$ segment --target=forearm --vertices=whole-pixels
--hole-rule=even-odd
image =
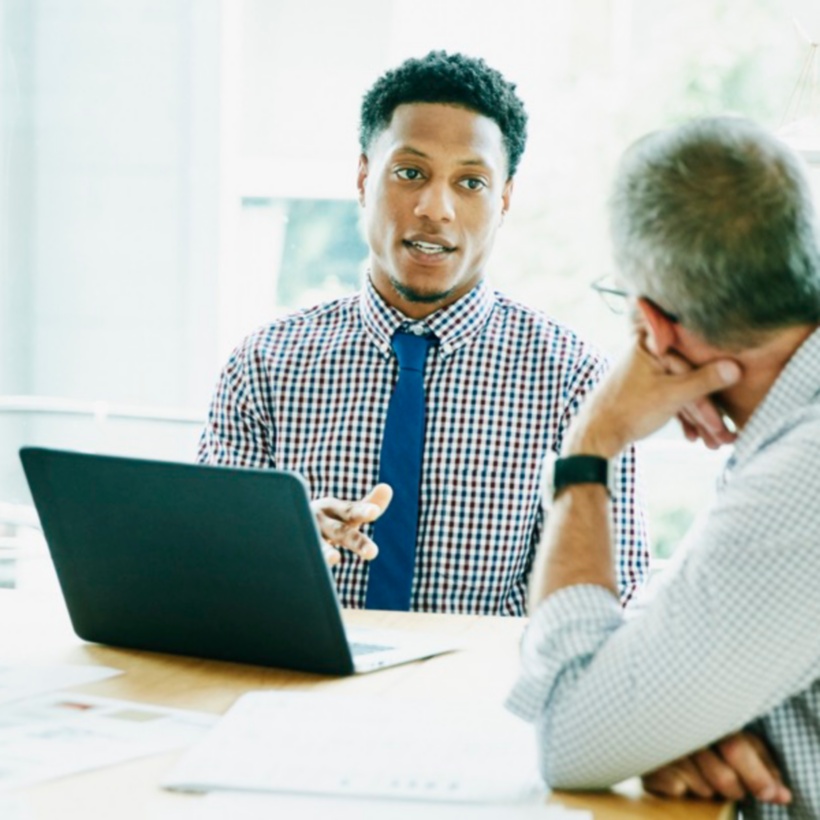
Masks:
[[[562,489],[550,506],[544,536],[538,553],[530,591],[530,611],[534,612],[538,604],[550,594],[565,587],[580,584],[591,584],[604,587],[617,596],[610,524],[610,501],[607,488],[601,484],[574,484]],[[613,432],[579,417],[574,424],[563,445],[562,456],[581,455],[598,455],[609,460],[613,459],[625,445]]]
[[[540,602],[550,594],[564,587],[579,584],[591,584],[603,587],[617,596],[610,530],[609,500],[606,488],[596,484],[581,484],[565,488],[555,500],[549,512],[545,532],[537,555],[530,592],[530,612],[534,612]]]

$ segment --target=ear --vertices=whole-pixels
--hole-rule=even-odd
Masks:
[[[661,356],[665,354],[671,349],[675,348],[678,342],[678,325],[672,321],[650,301],[640,297],[637,301],[637,310],[647,330],[647,346],[650,351],[657,356]]]
[[[501,219],[502,223],[510,206],[510,202],[513,190],[513,179],[509,178],[505,184],[502,193],[502,198]]]
[[[357,185],[359,204],[364,207],[365,204],[365,187],[369,169],[367,156],[365,154],[361,154],[359,158],[357,178]]]

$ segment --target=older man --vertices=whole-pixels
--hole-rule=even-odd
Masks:
[[[766,131],[743,119],[719,118],[698,121],[642,139],[626,155],[617,174],[611,214],[616,259],[638,331],[630,352],[591,396],[565,437],[555,469],[549,520],[530,591],[534,614],[523,648],[523,670],[509,705],[538,725],[543,776],[552,786],[595,789],[662,766],[698,789],[691,754],[720,754],[720,740],[745,728],[765,741],[785,778],[784,788],[764,750],[734,772],[746,797],[743,817],[820,817],[820,543],[820,253],[811,190],[798,157]],[[733,452],[720,478],[715,502],[691,530],[647,610],[630,621],[623,618],[615,591],[608,519],[611,499],[602,481],[609,463],[631,443],[654,432],[690,401],[709,395],[740,431]]]

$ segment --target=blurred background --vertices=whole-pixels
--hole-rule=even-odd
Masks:
[[[610,314],[588,286],[611,268],[604,207],[615,163],[623,148],[644,132],[698,115],[737,112],[777,129],[794,116],[795,86],[814,54],[812,4],[774,0],[549,0],[76,0],[0,0],[0,585],[24,584],[26,557],[37,552],[36,523],[16,453],[21,444],[38,444],[191,461],[218,371],[235,345],[253,328],[283,313],[357,289],[368,254],[359,230],[355,189],[358,109],[362,95],[381,72],[437,47],[482,56],[517,85],[530,113],[530,139],[516,182],[512,206],[492,260],[491,279],[498,289],[567,323],[614,355],[627,335],[625,320]],[[686,444],[672,427],[641,447],[655,554],[666,557],[708,495],[724,455]]]

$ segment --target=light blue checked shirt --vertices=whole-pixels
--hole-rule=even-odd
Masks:
[[[533,616],[522,646],[522,671],[507,706],[537,725],[543,775],[551,786],[566,788],[600,788],[655,768],[747,726],[764,737],[777,758],[795,798],[792,807],[778,807],[749,801],[743,808],[743,818],[820,818],[820,329],[796,352],[740,435],[719,483],[716,500],[688,535],[645,610],[626,620],[613,595],[594,584],[565,587],[547,598]]]
[[[420,498],[420,511],[411,610],[517,616],[525,614],[527,580],[543,521],[538,486],[541,464],[548,451],[560,449],[561,437],[582,401],[604,372],[604,362],[568,329],[496,293],[483,281],[463,298],[427,317],[423,324],[439,339],[427,358],[425,370],[426,429]],[[382,300],[368,280],[362,292],[283,318],[249,336],[234,353],[221,375],[200,444],[199,459],[206,463],[294,470],[306,479],[313,497],[360,498],[378,482],[380,450],[388,404],[399,371],[390,337],[409,320]],[[618,578],[622,599],[627,600],[641,583],[648,562],[643,517],[636,503],[634,454],[630,449],[621,460],[613,518],[618,548]],[[369,564],[342,550],[342,563],[333,569],[343,606],[364,607]]]

